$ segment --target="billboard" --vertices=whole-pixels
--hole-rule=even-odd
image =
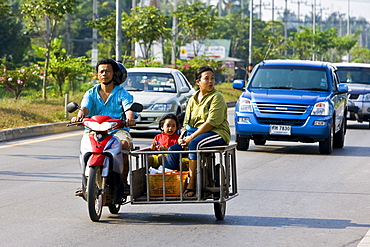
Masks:
[[[181,46],[180,49],[179,59],[182,60],[186,60],[194,58],[196,53],[199,56],[203,56],[207,57],[211,59],[215,59],[222,60],[228,57],[231,41],[229,40],[204,40],[202,44],[196,41],[194,41],[191,43],[187,43],[186,46]]]

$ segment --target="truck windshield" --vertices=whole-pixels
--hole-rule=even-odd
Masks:
[[[256,72],[249,84],[249,88],[274,89],[304,90],[321,91],[328,91],[329,89],[328,81],[326,71],[322,69],[318,68],[290,67],[278,66],[261,66]]]

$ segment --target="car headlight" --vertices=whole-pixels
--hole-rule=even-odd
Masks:
[[[319,102],[315,104],[312,111],[311,115],[325,115],[323,116],[329,115],[329,102]]]
[[[363,101],[370,101],[370,93],[366,94],[364,94],[363,99]]]
[[[239,111],[242,112],[253,112],[253,108],[252,103],[249,99],[245,98],[241,98],[239,101]]]
[[[154,111],[164,111],[166,112],[175,110],[174,109],[174,105],[170,103],[155,103],[157,104],[153,104],[149,109],[149,110]]]

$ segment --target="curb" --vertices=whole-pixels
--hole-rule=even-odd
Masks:
[[[68,121],[64,122],[54,123],[48,124],[43,124],[25,127],[10,129],[1,130],[0,133],[0,142],[4,141],[8,141],[18,139],[31,137],[49,134],[59,133],[64,132],[77,130],[74,128],[67,127]]]
[[[1,130],[0,133],[0,142],[13,140],[32,137],[37,136],[51,134],[59,133],[63,132],[74,131],[77,129],[75,128],[66,127],[69,122],[70,121],[66,121],[64,122],[45,124],[35,125],[26,127],[22,127],[18,128]],[[233,102],[226,102],[228,108],[233,107],[235,107],[236,103],[236,101],[231,101]]]
[[[226,102],[226,103],[228,107],[228,108],[233,107],[237,106],[236,105],[236,101],[229,101],[231,102]]]

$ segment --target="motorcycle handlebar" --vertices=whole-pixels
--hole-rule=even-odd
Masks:
[[[67,124],[67,127],[78,125],[81,125],[83,123],[81,122],[77,122],[75,123],[71,123]]]

